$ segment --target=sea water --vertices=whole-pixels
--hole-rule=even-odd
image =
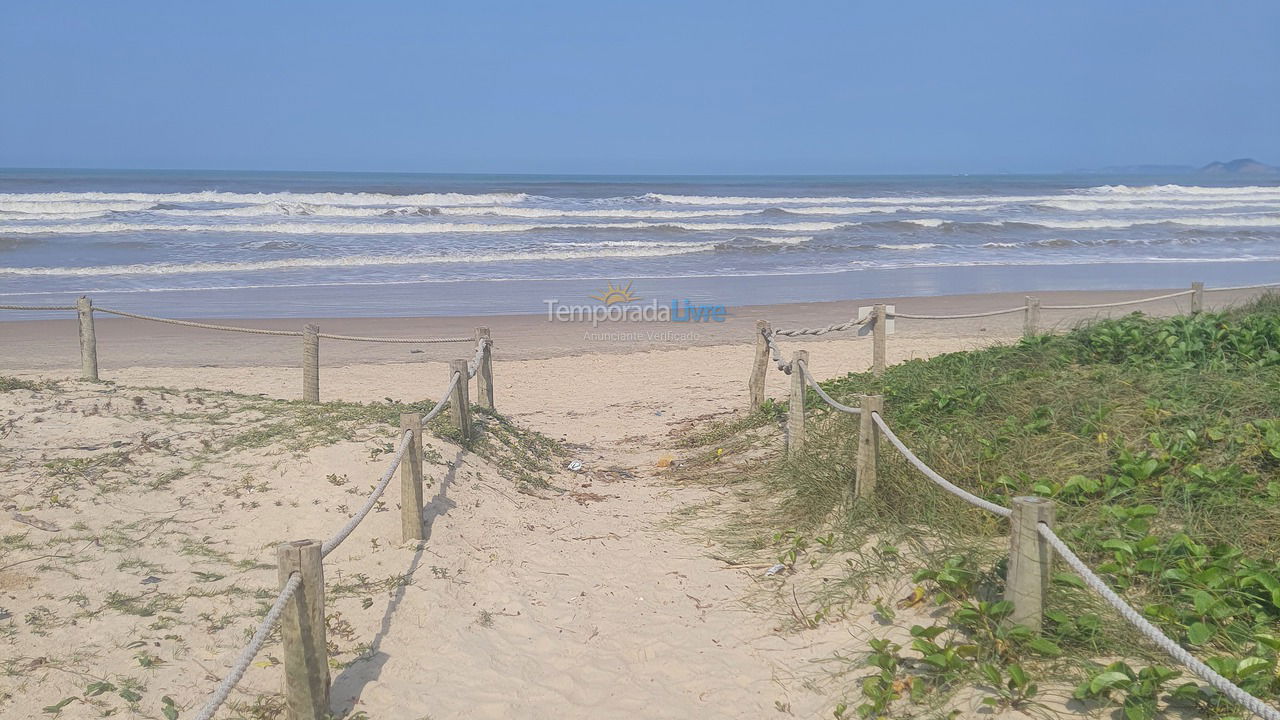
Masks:
[[[1183,286],[1193,279],[1220,284],[1280,281],[1280,181],[1196,176],[720,177],[464,176],[409,174],[148,171],[0,170],[0,304],[63,304],[84,293],[100,304],[177,316],[280,316],[542,313],[550,299],[583,303],[608,284],[631,284],[633,297],[727,305],[947,293]]]

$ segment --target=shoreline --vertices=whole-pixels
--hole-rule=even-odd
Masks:
[[[860,298],[920,299],[988,294],[1046,294],[1050,292],[1123,292],[1135,286],[1187,288],[1197,280],[1211,288],[1271,282],[1280,277],[1280,261],[1263,259],[1219,261],[1115,262],[1095,264],[958,265],[851,268],[844,266],[825,272],[787,272],[785,266],[770,274],[697,274],[650,276],[628,273],[577,278],[402,280],[289,284],[279,277],[266,284],[219,288],[95,289],[83,282],[75,292],[8,293],[0,297],[0,305],[70,305],[83,293],[100,305],[147,314],[186,318],[271,318],[300,320],[311,318],[495,317],[544,314],[549,299],[571,304],[589,302],[610,282],[621,286],[632,282],[639,297],[665,304],[673,300],[741,307],[837,302]],[[49,314],[2,311],[12,319],[49,319]]]
[[[896,305],[899,311],[926,314],[959,314],[1022,306],[1025,293],[987,293],[925,297],[868,297],[860,300],[732,306],[723,322],[603,322],[593,328],[591,323],[550,321],[545,314],[419,317],[211,319],[219,323],[264,329],[299,330],[310,321],[327,333],[397,337],[472,337],[476,326],[490,328],[498,361],[528,360],[601,354],[608,355],[753,343],[756,320],[769,320],[775,328],[817,327],[850,319],[860,306],[881,303]],[[300,340],[295,337],[261,336],[176,326],[99,314],[95,318],[100,366],[104,371],[132,367],[300,367]],[[78,328],[72,312],[67,319],[6,321],[0,312],[0,371],[21,373],[79,368]],[[409,363],[470,357],[471,342],[420,345],[352,342],[325,339],[321,343],[321,366]],[[910,338],[1014,339],[1022,334],[1023,313],[958,320],[897,320],[894,335]],[[1190,297],[1183,297],[1105,310],[1041,311],[1041,329],[1060,329],[1088,319],[1137,311],[1158,315],[1189,312]],[[1044,304],[1072,305],[1114,302],[1177,292],[1185,286],[1117,291],[1048,291],[1036,293]],[[1205,309],[1228,307],[1261,295],[1263,290],[1206,292]],[[858,335],[853,331],[823,336],[822,341],[856,340]],[[814,337],[788,338],[788,342],[815,342]]]

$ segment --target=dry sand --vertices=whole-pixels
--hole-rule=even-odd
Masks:
[[[493,317],[497,408],[518,424],[564,441],[586,470],[571,474],[559,459],[547,479],[570,492],[521,493],[502,459],[487,460],[433,438],[427,464],[430,540],[421,548],[399,545],[394,485],[383,512],[376,512],[327,561],[335,711],[363,711],[373,718],[714,718],[827,716],[855,681],[834,679],[830,662],[836,653],[858,657],[872,622],[870,608],[856,607],[814,629],[795,631],[783,605],[748,601],[784,580],[763,578],[760,567],[728,567],[704,532],[673,530],[672,513],[738,499],[719,487],[672,482],[658,460],[676,452],[672,431],[743,410],[751,355],[749,340],[758,309],[689,348],[658,342],[600,344],[570,330]],[[189,390],[198,387],[293,400],[300,394],[294,344],[271,339],[105,321],[99,329],[105,386],[64,381],[60,389],[0,392],[0,501],[0,632],[3,638],[0,716],[33,717],[67,697],[61,717],[97,717],[113,707],[121,716],[161,717],[161,696],[169,695],[189,718],[221,677],[274,592],[274,545],[289,538],[326,537],[346,520],[381,471],[393,432],[366,421],[338,425],[338,442],[297,450],[285,446],[308,408]],[[447,379],[439,345],[410,356],[408,347],[364,347],[324,354],[323,397],[364,402],[434,398]],[[75,376],[64,322],[6,323],[0,375],[63,379]],[[1021,316],[1000,323],[979,321],[956,328],[901,322],[888,347],[891,363],[1015,337]],[[804,342],[817,377],[833,376],[870,365],[870,341],[847,334]],[[271,644],[241,684],[225,717],[271,717],[250,709],[279,690],[278,645]],[[923,312],[1001,306],[1010,299],[914,301]],[[851,306],[812,307],[811,326],[846,318]],[[784,397],[788,380],[776,371],[769,375],[769,394]],[[801,308],[779,307],[769,317],[800,319]],[[352,362],[354,352],[368,353],[380,362]],[[14,521],[15,510],[44,528]],[[803,580],[821,582],[822,566]],[[113,686],[94,696],[93,682]]]

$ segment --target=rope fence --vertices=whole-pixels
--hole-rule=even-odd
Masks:
[[[1125,301],[1120,301],[1108,303],[1076,305],[1040,305],[1042,310],[1074,310],[1111,308],[1151,302],[1196,294],[1197,290],[1188,290],[1157,296]]]
[[[232,691],[242,678],[274,629],[286,604],[290,600],[301,584],[301,575],[293,572],[265,617],[258,626],[248,645],[244,648],[231,669],[196,716],[194,720],[210,720],[226,701]]]
[[[1028,626],[1038,634],[1042,628],[1046,590],[1049,585],[1054,552],[1100,597],[1154,645],[1232,701],[1266,720],[1280,720],[1280,711],[1240,688],[1201,661],[1147,620],[1117,594],[1082,561],[1054,531],[1054,505],[1051,500],[1039,497],[1014,497],[1010,508],[982,498],[952,483],[917,456],[891,428],[883,416],[883,396],[860,395],[861,408],[847,405],[832,398],[809,373],[807,352],[797,351],[791,363],[797,371],[793,376],[787,431],[788,454],[794,454],[803,444],[805,392],[810,386],[826,404],[837,411],[861,416],[855,478],[846,496],[852,500],[871,496],[875,489],[879,438],[883,435],[910,465],[943,490],[971,505],[1010,521],[1010,552],[1006,575],[1005,599],[1013,604],[1012,622]]]
[[[1197,676],[1238,704],[1265,720],[1280,720],[1280,711],[1245,691],[1192,655],[1148,621],[1136,610],[1122,599],[1083,562],[1047,524],[1039,523],[1037,528],[1040,535],[1089,588],[1099,595],[1127,621],[1138,629],[1141,634],[1175,660],[1192,671]]]
[[[302,338],[303,401],[320,402],[319,343],[321,339],[352,342],[419,345],[476,342],[476,354],[468,364],[467,378],[480,376],[478,391],[480,405],[493,409],[491,357],[491,337],[488,327],[476,327],[473,337],[437,337],[415,338],[347,335],[320,332],[318,325],[308,323],[301,331],[246,327],[155,316],[95,305],[89,297],[80,297],[74,305],[0,305],[0,310],[37,312],[48,311],[76,311],[78,315],[81,358],[81,374],[84,380],[100,381],[95,322],[95,312],[143,321],[182,327],[265,336]]]
[[[37,306],[15,305],[0,305],[0,310],[29,311],[62,311],[75,310],[78,308],[74,305],[66,306]]]
[[[1245,291],[1280,287],[1280,282],[1205,289],[1203,282],[1194,282],[1188,290],[1134,299],[1103,303],[1059,305],[1042,305],[1039,297],[1027,296],[1023,305],[986,311],[951,314],[925,314],[898,311],[896,307],[880,304],[872,306],[871,312],[863,312],[847,321],[825,326],[775,329],[770,322],[762,320],[757,323],[757,337],[755,358],[749,382],[750,408],[759,408],[764,401],[764,383],[770,363],[785,374],[792,375],[794,362],[786,360],[775,338],[786,337],[817,336],[856,329],[862,334],[869,331],[873,340],[872,373],[882,374],[886,367],[887,335],[893,332],[893,321],[897,319],[943,321],[984,318],[1023,312],[1023,336],[1030,337],[1040,332],[1040,311],[1055,311],[1102,310],[1186,297],[1191,299],[1190,311],[1193,315],[1202,312],[1205,292]]]
[[[402,541],[423,541],[423,510],[422,439],[423,427],[445,409],[459,403],[459,387],[465,384],[464,374],[451,369],[449,382],[433,408],[425,414],[407,413],[401,417],[402,433],[400,443],[385,470],[359,510],[336,532],[322,543],[312,540],[283,544],[279,549],[282,584],[279,595],[227,674],[204,704],[195,720],[211,720],[226,701],[278,624],[282,626],[287,702],[291,709],[308,708],[313,712],[295,716],[318,720],[328,716],[329,676],[323,605],[323,560],[335,550],[360,526],[381,499],[399,468],[402,480]],[[488,351],[488,338],[483,338],[478,353]],[[459,427],[465,439],[470,433],[469,427]]]
[[[319,403],[319,340],[405,344],[476,343],[472,358],[449,361],[449,381],[429,413],[402,413],[400,441],[387,467],[359,510],[327,541],[303,540],[278,546],[281,590],[249,641],[197,715],[195,720],[211,720],[225,703],[277,626],[281,628],[285,671],[285,693],[291,717],[319,720],[329,716],[329,673],[323,605],[323,561],[357,529],[380,502],[398,469],[401,476],[401,532],[403,542],[425,539],[423,515],[422,426],[450,408],[451,423],[465,443],[472,435],[469,381],[475,377],[479,406],[493,410],[492,338],[487,327],[477,327],[473,337],[410,338],[358,336],[321,333],[316,325],[308,324],[300,331],[242,327],[153,316],[106,307],[96,307],[84,296],[71,306],[0,305],[0,310],[33,311],[77,311],[79,319],[82,376],[91,381],[99,380],[94,312],[157,323],[208,330],[303,339],[303,399]]]

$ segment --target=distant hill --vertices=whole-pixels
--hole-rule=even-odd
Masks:
[[[1081,168],[1068,171],[1074,174],[1127,175],[1165,175],[1188,174],[1196,172],[1197,167],[1189,165],[1154,164],[1141,164],[1139,165],[1109,166],[1100,168]]]
[[[1242,158],[1226,162],[1216,161],[1202,167],[1190,165],[1158,164],[1148,164],[1113,166],[1098,168],[1081,168],[1068,171],[1073,174],[1155,176],[1182,175],[1243,176],[1265,176],[1280,175],[1280,167],[1269,165],[1250,158]]]
[[[1280,175],[1280,167],[1268,165],[1249,158],[1242,158],[1223,163],[1216,161],[1208,164],[1198,170],[1198,174],[1215,175]]]

